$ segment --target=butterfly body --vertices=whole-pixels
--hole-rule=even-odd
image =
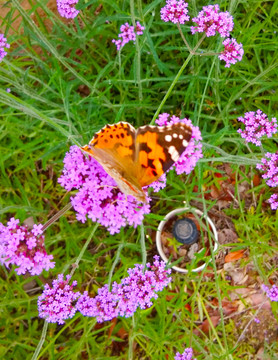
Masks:
[[[142,188],[157,180],[163,173],[167,171],[183,152],[188,145],[192,134],[191,128],[185,124],[181,122],[166,126],[152,126],[148,125],[140,127],[136,130],[131,124],[124,122],[120,122],[112,125],[107,125],[94,135],[89,144],[80,148],[84,151],[89,154],[97,160],[108,174],[115,180],[120,190],[125,194],[134,196],[138,201],[146,203],[146,195]]]

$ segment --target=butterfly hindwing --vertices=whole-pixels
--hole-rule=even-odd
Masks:
[[[138,175],[139,181],[142,187],[150,184],[157,179],[172,166],[174,162],[178,160],[179,157],[187,147],[192,134],[192,129],[184,123],[178,123],[166,126],[146,126],[138,128],[136,136],[136,140],[135,147],[137,155],[138,169]]]

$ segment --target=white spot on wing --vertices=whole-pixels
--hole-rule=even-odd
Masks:
[[[184,139],[182,143],[183,146],[186,147],[188,146],[188,141],[187,141]]]
[[[171,154],[171,158],[174,162],[178,160],[180,155],[179,154],[175,147],[174,146],[170,146],[168,151],[169,151],[170,156]]]
[[[165,138],[166,143],[167,142],[171,142],[172,138],[172,136],[170,135],[166,135]]]
[[[179,136],[179,139],[183,139],[183,135],[181,133]]]
[[[177,138],[178,136],[175,132],[173,135],[174,138]]]

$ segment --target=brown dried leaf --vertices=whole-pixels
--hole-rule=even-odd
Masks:
[[[260,183],[260,178],[259,174],[255,174],[253,178],[253,184],[254,186],[258,186]]]
[[[207,318],[199,327],[199,329],[195,329],[197,330],[193,332],[198,332],[196,333],[200,334],[200,331],[205,332],[203,333],[208,334],[211,327],[209,322]],[[216,327],[219,321],[220,317],[220,315],[214,315],[216,316],[211,316],[210,318],[211,324],[212,322],[213,327]]]
[[[226,254],[225,261],[226,263],[231,262],[238,260],[242,258],[244,254],[244,250],[237,250],[239,251],[232,252],[227,255]]]

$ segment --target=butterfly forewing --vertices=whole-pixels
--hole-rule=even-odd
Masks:
[[[138,128],[136,136],[136,150],[138,166],[138,179],[142,187],[150,184],[156,180],[176,162],[187,147],[192,135],[192,129],[184,123],[179,122],[168,126],[146,126]]]
[[[130,159],[134,162],[135,150],[135,137],[136,131],[133,126],[128,123],[122,122],[115,124],[111,125],[107,125],[94,135],[94,136],[90,142],[89,145],[97,149],[97,148],[105,150],[107,152],[112,151],[113,155],[121,158],[121,159],[125,158],[129,160]]]
[[[145,195],[139,182],[138,181],[135,165],[135,141],[136,131],[134,127],[128,123],[121,122],[113,125],[107,125],[102,129],[96,133],[88,145],[81,147],[82,150],[88,153],[97,160],[104,169],[116,182],[121,191],[126,194],[129,194],[137,198],[138,201],[146,202]]]

